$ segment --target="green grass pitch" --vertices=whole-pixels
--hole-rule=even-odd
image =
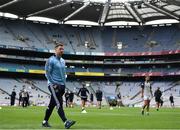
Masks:
[[[86,109],[88,113],[86,114],[82,114],[81,112],[81,108],[79,107],[75,107],[77,108],[65,108],[65,112],[68,118],[68,119],[72,119],[77,121],[76,124],[70,129],[142,129],[180,129],[180,108],[163,108],[158,111],[157,112],[155,108],[150,108],[150,116],[146,115],[142,116],[140,112],[141,108],[113,108],[115,109],[110,111],[108,107],[100,109],[92,108],[86,108]],[[2,107],[2,109],[0,109],[0,129],[30,129],[42,129],[46,129],[41,127],[41,123],[43,119],[46,107],[30,107],[26,108],[16,107]],[[49,122],[52,126],[53,127],[49,130],[54,129],[64,129],[64,126],[62,122],[59,118],[57,114],[55,108],[54,111],[49,121]]]

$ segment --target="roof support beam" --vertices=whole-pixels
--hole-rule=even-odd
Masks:
[[[41,13],[43,13],[49,11],[53,9],[55,9],[59,7],[61,7],[70,3],[71,2],[67,2],[63,3],[56,5],[52,7],[47,8],[34,13],[27,15],[29,17],[37,15]]]
[[[134,6],[136,6],[131,4],[131,6],[130,6],[133,11],[141,21],[142,25],[144,22],[144,21],[140,14],[138,12],[135,8]]]
[[[174,19],[178,20],[180,19],[176,16],[164,10],[162,10],[162,9],[150,4],[146,2],[144,4],[153,9],[157,11],[170,17]]]
[[[91,2],[87,2],[85,3],[84,4],[84,5],[75,11],[71,14],[65,18],[64,19],[63,21],[66,21],[81,11],[87,7],[90,3]]]
[[[130,5],[126,4],[125,3],[125,7],[130,14],[135,18],[138,23],[142,23],[142,21],[139,17],[131,7]]]
[[[22,0],[14,0],[12,1],[11,1],[7,3],[0,6],[0,9],[6,7],[10,5],[18,2]]]
[[[178,0],[167,0],[166,2],[170,4],[172,4],[180,6],[180,1]]]
[[[106,2],[104,7],[103,10],[100,20],[100,23],[103,25],[105,22],[107,15],[108,15],[109,7],[111,0],[107,1],[109,2]]]
[[[152,4],[154,5],[154,6],[161,9],[162,10],[167,12],[171,14],[173,13],[174,16],[179,17],[178,15],[174,14],[174,11],[171,11],[173,12],[166,10],[168,9],[162,8],[165,6],[160,6]],[[166,2],[170,4],[172,3]],[[176,9],[175,11],[177,11]],[[179,10],[179,9],[178,8],[178,10]]]

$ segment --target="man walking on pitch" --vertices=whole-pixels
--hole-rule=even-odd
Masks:
[[[55,106],[56,106],[57,112],[59,116],[62,120],[64,123],[65,128],[68,129],[74,124],[75,124],[75,121],[67,120],[63,108],[63,96],[65,92],[66,75],[65,68],[65,62],[63,58],[62,57],[63,51],[64,53],[64,47],[61,43],[55,46],[55,54],[49,58],[47,62],[46,61],[45,69],[46,73],[45,75],[48,81],[48,88],[51,94],[50,102],[47,109],[46,110],[44,120],[42,123],[42,126],[45,127],[51,127],[48,122],[49,119]]]

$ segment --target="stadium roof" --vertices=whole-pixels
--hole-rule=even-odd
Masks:
[[[120,0],[64,0],[0,0],[0,16],[7,16],[7,14],[10,14],[16,18],[39,21],[41,17],[41,20],[45,21],[49,20],[54,22],[64,24],[62,23],[71,24],[83,24],[102,25],[100,26],[107,25],[124,25],[122,24],[129,25],[142,25],[151,24],[155,20],[163,22],[169,22],[167,23],[176,22],[180,22],[180,1],[178,0]]]

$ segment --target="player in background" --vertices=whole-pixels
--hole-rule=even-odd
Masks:
[[[161,103],[161,99],[162,93],[160,90],[160,88],[158,87],[154,94],[155,98],[156,106],[156,110],[158,111],[160,107]]]
[[[173,109],[174,107],[174,98],[172,94],[171,94],[169,98],[170,104]]]
[[[82,100],[81,104],[82,103],[81,107],[82,105],[82,112],[80,113],[87,113],[85,109],[85,107],[87,100],[89,92],[87,88],[86,88],[84,83],[81,89],[80,87],[78,94],[77,95],[81,97],[81,102]]]
[[[146,114],[149,115],[149,112],[150,102],[153,97],[151,85],[150,81],[150,77],[148,76],[145,77],[145,82],[141,84],[141,97],[143,98],[144,102],[141,113],[142,113],[143,116],[144,114],[144,113],[145,107],[147,112]]]
[[[100,89],[100,88],[99,86],[97,91],[96,91],[97,105],[98,108],[101,109],[101,107],[102,103],[101,105],[103,93],[102,92]]]

